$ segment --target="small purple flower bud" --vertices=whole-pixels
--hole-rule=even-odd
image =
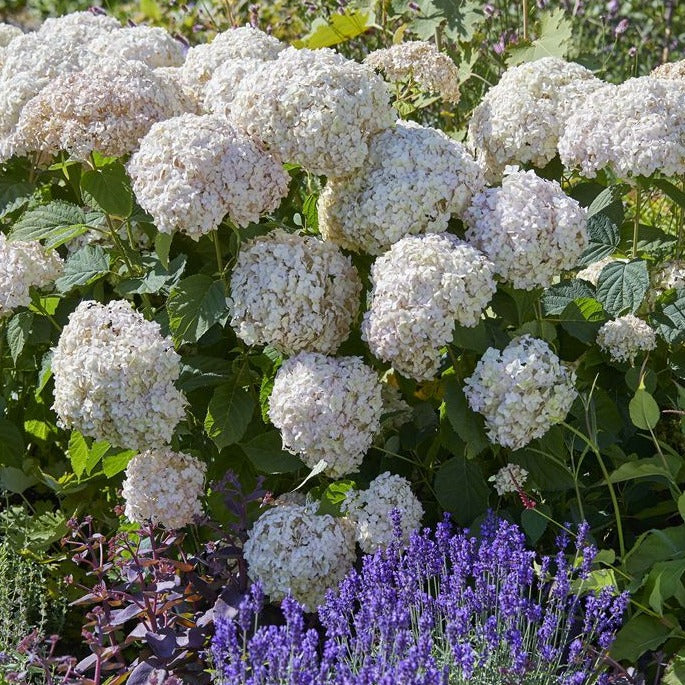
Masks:
[[[615,37],[619,37],[627,31],[629,27],[629,23],[628,19],[624,18],[617,25],[614,30]]]

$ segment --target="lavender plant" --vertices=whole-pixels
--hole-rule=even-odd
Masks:
[[[525,685],[584,685],[609,682],[602,666],[629,599],[608,585],[598,593],[588,592],[588,578],[597,550],[588,540],[588,524],[579,526],[573,547],[569,551],[570,537],[566,532],[556,538],[557,555],[540,557],[526,548],[524,534],[513,524],[490,515],[482,525],[480,535],[454,531],[446,518],[434,531],[414,532],[406,549],[400,543],[399,515],[394,511],[397,536],[388,549],[365,557],[360,571],[353,570],[318,609],[321,631],[309,627],[302,606],[290,597],[282,602],[285,625],[263,625],[255,628],[264,597],[260,584],[254,584],[234,619],[218,619],[211,649],[217,669],[216,682],[222,685],[281,683],[291,685],[362,685],[371,684],[444,685],[521,683]]]

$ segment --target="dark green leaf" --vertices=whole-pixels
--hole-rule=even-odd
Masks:
[[[245,433],[253,414],[255,403],[249,392],[240,386],[237,377],[230,382],[221,385],[216,388],[209,404],[204,425],[208,435],[220,450],[227,446],[239,442]]]
[[[20,494],[38,482],[34,476],[30,476],[26,474],[20,469],[15,467],[8,466],[0,468],[0,491],[4,490],[14,493]]]
[[[109,273],[109,255],[98,245],[85,245],[67,259],[62,276],[55,281],[55,285],[60,292],[66,293],[75,288],[89,285],[101,278]]]
[[[548,520],[540,511],[537,506],[536,508],[524,509],[521,514],[521,524],[531,543],[534,544],[538,541],[545,531],[548,524]],[[551,511],[544,512],[549,516]],[[541,508],[545,505],[539,505]]]
[[[0,219],[17,210],[23,205],[27,203],[35,188],[34,184],[26,182],[16,182],[0,179]]]
[[[232,364],[228,360],[212,357],[202,356],[182,357],[182,364],[180,376],[177,382],[177,387],[185,393],[202,387],[211,387],[227,382],[232,374]]]
[[[618,633],[610,652],[611,656],[617,661],[626,660],[634,664],[642,654],[659,646],[672,634],[673,630],[656,618],[642,614],[635,616],[628,621]]]
[[[15,364],[22,352],[27,341],[29,340],[34,321],[34,314],[31,312],[20,312],[12,317],[8,323],[6,333],[7,340],[12,358]]]
[[[507,63],[508,66],[514,66],[526,62],[530,62],[547,57],[566,57],[568,51],[571,46],[572,30],[572,25],[563,9],[559,8],[542,14],[537,29],[537,37],[529,47],[517,47],[511,50]]]
[[[512,462],[520,465],[529,472],[529,476],[542,491],[561,491],[570,489],[574,487],[574,480],[570,469],[557,461],[533,450],[525,448],[512,453]]]
[[[20,466],[24,456],[24,443],[22,433],[16,425],[7,419],[0,419],[0,465],[7,466]]]
[[[105,454],[102,459],[103,471],[107,478],[111,478],[116,475],[125,470],[131,460],[136,454],[136,450],[125,450],[123,451],[112,451],[111,453]]]
[[[658,405],[650,393],[643,389],[638,389],[629,404],[629,409],[631,420],[636,427],[645,430],[654,429],[660,418],[660,410]]]
[[[455,378],[451,377],[444,382],[444,408],[450,424],[459,437],[466,444],[466,454],[470,459],[489,447],[490,443],[487,438],[482,417],[471,410],[468,404],[462,388]]]
[[[165,269],[169,269],[169,255],[171,246],[173,239],[173,234],[162,233],[160,232],[155,236],[154,245],[156,254],[160,262]]]
[[[466,526],[471,524],[475,519],[487,510],[490,491],[479,466],[474,462],[461,457],[454,457],[444,463],[436,475],[434,485],[436,496],[441,507],[453,515],[458,524]]]
[[[172,288],[167,303],[167,309],[169,316],[169,324],[173,337],[177,344],[197,342],[213,325],[226,319],[228,314],[226,302],[225,287],[221,281],[214,281],[208,275],[196,274],[182,280]]]
[[[57,247],[72,239],[81,235],[88,230],[87,222],[88,218],[83,210],[78,206],[62,201],[54,201],[48,204],[31,209],[24,213],[14,225],[9,235],[9,240],[44,240],[46,247]]]
[[[70,437],[68,447],[67,453],[71,463],[72,469],[76,475],[80,478],[85,471],[89,452],[89,447],[83,435],[77,431],[73,431]]]
[[[85,202],[97,208],[101,209],[108,214],[126,218],[130,215],[133,207],[133,195],[129,179],[122,163],[114,162],[96,170],[85,171],[81,177],[81,188]]]
[[[601,326],[606,320],[606,315],[602,306],[598,301],[593,298],[579,298],[566,306],[561,316],[561,325],[570,335],[587,344],[594,342],[597,332]]]
[[[178,255],[166,268],[161,261],[152,257],[144,257],[143,262],[143,267],[146,271],[145,275],[140,277],[127,279],[119,283],[116,287],[116,292],[123,296],[134,294],[154,294],[165,292],[178,283],[186,264],[186,255]]]
[[[621,238],[619,226],[613,218],[603,213],[598,213],[587,220],[587,225],[589,241],[588,245],[578,261],[578,266],[586,266],[590,264],[612,255],[616,252],[619,246]]]
[[[646,585],[646,592],[648,596],[649,605],[659,614],[663,614],[664,602],[676,595],[682,588],[681,578],[685,572],[685,559],[678,559],[662,562],[658,562],[654,564],[647,578]]]
[[[685,341],[685,289],[675,290],[675,295],[660,305],[660,309],[650,317],[651,322],[661,336],[670,344],[677,344]]]
[[[543,311],[546,316],[554,316],[562,314],[568,304],[579,298],[594,298],[594,288],[583,280],[574,279],[556,284],[546,289],[542,296],[541,301],[543,307]]]
[[[639,580],[644,573],[650,569],[655,562],[682,557],[685,549],[685,525],[661,529],[654,529],[641,536],[626,556],[624,565],[626,571]]]
[[[484,19],[481,3],[468,0],[461,2],[455,2],[451,0],[418,0],[414,3],[404,2],[398,3],[403,9],[408,7],[413,17],[408,28],[421,39],[425,40],[433,37],[437,29],[441,28],[445,36],[454,41],[470,41],[473,37],[478,26]]]
[[[294,455],[283,450],[281,437],[279,431],[273,430],[261,434],[239,445],[259,472],[271,474],[294,472],[304,467],[303,463]]]
[[[614,218],[616,224],[620,224],[623,219],[623,214],[621,198],[625,195],[629,188],[626,184],[617,184],[609,187],[598,194],[589,206],[587,215],[588,219],[600,213],[606,214]],[[616,215],[617,205],[621,207],[620,214]]]
[[[596,290],[598,299],[609,313],[618,316],[627,312],[634,313],[640,305],[649,287],[649,279],[646,262],[642,260],[634,260],[629,262],[613,262],[605,266],[599,277]]]
[[[327,514],[337,517],[342,516],[341,505],[345,499],[347,492],[354,488],[356,482],[349,480],[337,481],[328,485],[319,498],[320,504],[317,513],[321,515]]]

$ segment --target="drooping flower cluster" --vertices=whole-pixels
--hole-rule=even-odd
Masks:
[[[541,179],[532,171],[515,171],[505,176],[500,187],[487,189],[476,196],[464,215],[464,222],[467,227],[466,239],[485,254],[495,265],[496,272],[516,288],[530,290],[540,286],[548,288],[558,277],[560,272],[574,267],[587,244],[586,212],[577,202],[565,194],[557,182]]]
[[[364,164],[368,151],[368,136],[392,125],[395,120],[385,82],[369,67],[349,60],[327,48],[313,50],[288,48],[280,52],[277,59],[257,65],[249,78],[241,79],[236,88],[230,110],[230,118],[278,153],[283,161],[299,164],[312,173],[335,177],[347,175]]]
[[[468,131],[468,143],[487,170],[490,180],[497,180],[507,164],[530,163],[542,168],[556,156],[558,143],[569,115],[586,97],[590,99],[603,82],[593,76],[592,72],[578,64],[568,62],[556,57],[547,57],[507,69],[497,85],[490,89],[472,113]]]
[[[465,380],[464,393],[471,408],[484,416],[489,439],[494,443],[514,449],[522,448],[534,439],[541,437],[554,425],[564,420],[577,395],[574,385],[576,376],[564,366],[545,341],[526,335],[514,339],[503,351],[490,347],[483,355],[471,376]]]
[[[355,550],[354,527],[347,520],[326,515],[319,515],[309,507],[290,504],[285,504],[266,510],[255,523],[243,548],[250,578],[259,582],[273,602],[282,599],[290,594],[312,612],[324,599],[327,590],[337,585],[351,568],[356,556]]]
[[[494,267],[479,251],[450,234],[431,234],[418,236],[408,236],[396,243],[387,253],[376,260],[371,271],[372,289],[369,299],[369,306],[362,323],[362,336],[375,356],[391,363],[395,369],[404,375],[419,380],[428,380],[434,376],[440,364],[440,348],[452,340],[455,321],[464,326],[475,326],[496,289],[493,277]]]
[[[563,135],[559,142],[559,151],[563,164],[569,168],[579,168],[584,176],[592,179],[599,170],[609,167],[617,176],[625,179],[638,176],[650,176],[657,171],[669,176],[685,174],[685,82],[651,77],[631,78],[620,85],[605,85],[584,101],[569,118]]]
[[[203,513],[201,499],[204,493],[205,464],[189,454],[176,452],[168,449],[148,449],[132,458],[126,469],[126,476],[123,482],[123,496],[125,500],[125,515],[131,521],[142,523],[148,520],[172,529],[182,527],[191,523]]]
[[[87,159],[93,150],[108,156],[121,156],[137,148],[139,141],[155,122],[162,121],[180,112],[179,100],[175,90],[154,74],[153,70],[144,63],[108,56],[84,71],[59,76],[48,84],[24,106],[17,123],[15,138],[17,148],[26,151],[38,151],[52,155],[64,149],[80,160]]]
[[[89,43],[101,36],[112,32],[120,28],[120,24],[113,18],[90,12],[76,12],[62,17],[46,19],[37,31],[25,34],[14,39],[4,50],[0,75],[0,160],[7,159],[17,152],[14,136],[14,131],[22,109],[27,102],[39,93],[50,81],[63,74],[78,72],[86,68],[99,58],[87,49]]]
[[[656,333],[647,323],[632,314],[627,314],[606,323],[598,330],[596,341],[600,348],[608,354],[613,361],[633,363],[638,354],[656,349]]]
[[[388,547],[396,537],[396,531],[390,514],[395,510],[400,513],[400,529],[402,536],[402,543],[407,543],[411,533],[419,528],[424,513],[422,505],[412,491],[410,482],[401,476],[384,472],[371,481],[368,488],[362,491],[354,489],[348,491],[341,506],[341,511],[349,517],[355,524],[357,540],[362,550],[368,554]]]
[[[361,283],[358,274],[349,257],[344,256],[337,246],[314,237],[301,236],[280,230],[274,230],[243,245],[231,276],[232,317],[231,324],[239,337],[248,344],[270,344],[286,354],[295,354],[301,351],[315,351],[333,355],[348,336],[351,325],[358,311]]]
[[[62,273],[63,263],[56,251],[46,251],[38,241],[17,241],[9,242],[4,234],[0,233],[0,317],[6,316],[13,312],[16,308],[28,306],[31,300],[30,287],[42,288],[54,281]]]
[[[369,141],[369,155],[363,168],[351,176],[328,181],[319,201],[319,228],[323,237],[349,249],[379,255],[407,234],[434,233],[446,230],[450,216],[461,216],[475,194],[485,187],[481,170],[464,146],[446,136],[443,132],[414,123],[398,121],[396,126],[372,136]]]
[[[153,216],[157,229],[164,233],[183,232],[195,240],[217,227],[226,215],[236,224],[243,227],[259,220],[260,216],[277,208],[288,189],[289,177],[277,160],[246,134],[218,117],[187,114],[155,124],[141,142],[139,150],[132,157],[128,166],[135,194],[141,206]]]
[[[138,26],[126,27],[106,35],[99,36],[88,45],[88,49],[95,54],[104,57],[140,61],[153,69],[164,67],[179,67],[184,64],[185,54],[185,48],[183,44],[171,36],[167,31],[160,27]]]
[[[143,450],[168,444],[177,424],[184,416],[185,399],[174,383],[180,373],[180,357],[174,350],[171,340],[161,336],[159,323],[145,320],[141,314],[133,310],[129,302],[118,300],[105,305],[90,301],[82,301],[70,316],[54,351],[52,362],[55,383],[53,407],[64,427],[77,430],[85,435],[123,448]]]
[[[311,469],[322,459],[327,462],[325,473],[333,478],[356,472],[379,429],[383,408],[381,384],[375,372],[358,357],[330,357],[317,353],[301,353],[283,362],[277,373],[269,403],[269,416],[274,425],[280,429],[285,449],[299,455]]]
[[[370,66],[384,73],[387,80],[392,81],[399,81],[409,78],[413,79],[422,89],[432,93],[439,94],[443,100],[456,104],[460,99],[459,86],[459,70],[453,61],[445,54],[440,52],[434,44],[424,41],[409,41],[393,45],[389,48],[376,50],[370,53],[364,61]]]
[[[509,493],[515,493],[520,491],[525,483],[529,475],[528,471],[517,464],[509,463],[504,467],[499,469],[497,473],[488,479],[491,482],[493,482],[495,490],[499,496]]]
[[[538,558],[525,548],[525,535],[514,525],[491,517],[485,521],[477,538],[466,532],[453,533],[448,523],[439,523],[433,537],[429,531],[413,534],[405,551],[396,542],[386,551],[365,557],[360,571],[351,571],[335,592],[330,592],[319,611],[324,635],[307,629],[302,609],[289,597],[282,604],[286,625],[254,625],[264,599],[258,584],[241,604],[236,619],[218,618],[211,649],[218,672],[218,685],[259,685],[267,682],[294,685],[364,685],[368,683],[407,685],[444,685],[467,682],[476,685],[505,682],[582,684],[590,682],[607,683],[602,664],[628,605],[628,596],[607,585],[596,593],[585,588],[596,550],[586,539],[588,525],[580,525],[570,562],[565,554],[569,538],[559,536],[556,556]],[[272,543],[280,548],[281,542],[275,534]]]

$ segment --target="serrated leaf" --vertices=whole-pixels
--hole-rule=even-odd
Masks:
[[[417,35],[420,39],[425,40],[432,38],[438,28],[442,28],[444,35],[455,42],[463,41],[467,42],[472,39],[478,26],[485,19],[481,3],[469,0],[462,2],[456,2],[452,0],[419,0],[415,2],[402,2],[402,11],[408,8],[414,18],[409,24],[408,29]]]
[[[559,8],[553,11],[542,13],[537,29],[537,37],[529,46],[513,48],[507,60],[507,66],[511,67],[526,62],[531,62],[546,57],[566,57],[571,46],[572,32],[572,22],[567,18],[563,9]]]
[[[78,287],[83,287],[91,284],[109,273],[109,256],[100,245],[85,245],[67,259],[62,275],[55,282],[56,289],[65,294]]]
[[[29,339],[35,316],[32,312],[21,312],[12,316],[7,325],[6,336],[13,362],[16,363],[23,350],[26,343]]]
[[[434,488],[437,499],[441,507],[452,514],[459,525],[468,526],[479,516],[487,510],[490,491],[478,464],[463,457],[455,457],[445,462],[435,476]]]
[[[609,217],[603,214],[598,214],[587,221],[589,241],[588,245],[582,254],[578,261],[578,266],[586,266],[612,255],[617,251],[621,238],[620,230],[617,224]]]
[[[653,429],[657,424],[660,418],[660,410],[658,405],[650,393],[643,389],[638,389],[629,404],[629,411],[631,420],[636,427],[645,430]]]
[[[283,450],[281,437],[279,431],[272,430],[260,434],[253,438],[240,444],[240,446],[256,469],[262,473],[270,474],[289,473],[296,471],[305,466],[298,457]]]
[[[88,230],[86,214],[81,208],[70,203],[58,200],[29,210],[22,215],[14,224],[9,236],[9,240],[20,240],[24,241],[37,240],[44,241],[45,246],[51,248],[57,247],[83,234]]]
[[[86,464],[88,459],[89,449],[88,445],[83,435],[77,431],[73,431],[70,437],[68,445],[67,454],[71,463],[73,472],[80,478],[86,468]]]
[[[160,262],[165,269],[169,269],[169,256],[171,245],[173,241],[173,234],[159,232],[155,237],[154,244],[155,252]]]
[[[594,342],[597,332],[601,326],[606,320],[606,314],[601,304],[595,298],[578,298],[567,305],[560,317],[561,325],[570,335],[587,344]]]
[[[670,344],[682,343],[685,339],[685,289],[680,289],[675,292],[674,297],[661,304],[659,311],[652,314],[650,320],[652,324],[663,338]]]
[[[43,356],[40,369],[38,373],[38,382],[34,393],[36,397],[39,397],[53,374],[51,366],[53,353],[51,349]]]
[[[204,424],[207,433],[219,450],[240,441],[245,433],[253,414],[255,403],[249,392],[239,385],[239,380],[236,376],[232,381],[219,386],[215,390],[209,404]]]
[[[182,357],[182,364],[180,376],[176,384],[178,388],[184,392],[188,392],[203,387],[210,387],[226,383],[232,375],[232,364],[228,360],[207,356]]]
[[[624,184],[617,184],[606,188],[597,195],[588,208],[587,217],[589,219],[595,215],[601,213],[605,214],[614,219],[616,223],[621,223],[623,218],[623,214],[621,198],[624,196],[630,187]],[[617,203],[620,208],[620,215],[616,216]]]
[[[126,279],[118,284],[115,289],[119,294],[124,296],[134,294],[155,294],[167,291],[172,287],[177,284],[185,269],[186,261],[185,255],[181,254],[165,267],[160,260],[150,257],[143,258],[143,268],[147,269],[144,276]]]
[[[135,450],[125,450],[121,451],[116,451],[106,454],[102,458],[103,471],[107,478],[111,478],[116,475],[125,470],[131,460],[137,453]]]
[[[34,184],[26,182],[15,182],[2,179],[0,182],[0,220],[12,212],[18,210],[22,205],[27,203],[35,188]]]
[[[596,298],[611,315],[618,316],[627,312],[634,313],[642,302],[649,287],[649,277],[646,262],[642,260],[635,260],[628,262],[613,262],[605,266],[599,276],[596,289]]]
[[[294,41],[293,45],[297,48],[304,48],[315,49],[334,46],[361,35],[372,27],[376,23],[372,8],[356,9],[348,6],[342,13],[332,13],[328,19],[321,17],[317,18],[312,24],[311,29],[302,39]]]
[[[544,316],[556,316],[562,314],[565,308],[573,301],[580,298],[595,298],[594,288],[582,280],[574,279],[556,284],[546,289],[541,298]]]
[[[320,503],[317,512],[320,516],[327,514],[336,517],[342,516],[341,505],[345,499],[348,492],[354,488],[355,482],[351,480],[342,480],[329,484],[321,494],[319,498]]]
[[[197,342],[213,325],[226,319],[228,314],[224,284],[220,281],[214,281],[208,275],[196,274],[182,280],[172,288],[167,303],[167,309],[169,316],[169,326],[176,344]]]
[[[81,187],[84,200],[90,205],[101,209],[108,214],[126,218],[131,214],[133,207],[133,195],[129,179],[123,165],[116,162],[98,169],[86,171],[81,175]]]

